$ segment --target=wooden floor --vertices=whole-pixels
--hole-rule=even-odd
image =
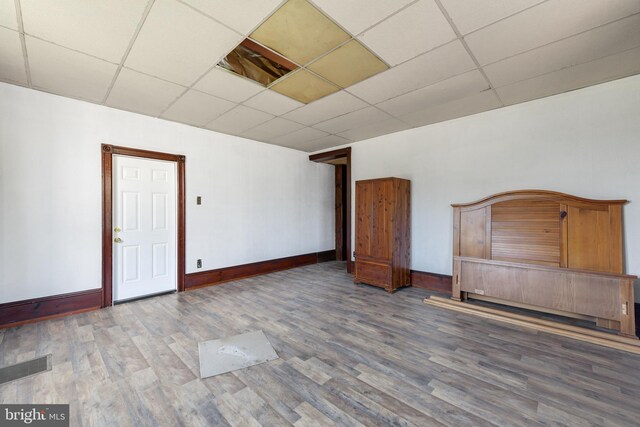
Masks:
[[[500,425],[611,425],[628,426],[640,424],[640,356],[634,355],[432,307],[421,302],[429,292],[408,287],[390,295],[380,289],[352,283],[342,263],[332,262],[295,269],[185,293],[156,297],[90,313],[0,331],[0,367],[52,352],[54,370],[0,386],[0,403],[71,403],[71,425],[163,426],[194,425],[273,426],[372,425]],[[260,329],[265,332],[281,359],[239,371],[203,380],[198,378],[197,342]]]

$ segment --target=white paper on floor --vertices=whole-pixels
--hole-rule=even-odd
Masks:
[[[233,371],[277,359],[278,356],[265,335],[260,329],[259,331],[251,332],[221,339],[199,342],[199,348],[200,370],[201,378],[205,378]]]

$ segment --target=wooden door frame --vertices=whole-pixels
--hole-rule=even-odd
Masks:
[[[332,161],[345,158],[346,160],[346,197],[347,201],[346,206],[346,233],[347,237],[346,241],[347,261],[347,272],[352,274],[353,267],[351,243],[352,241],[352,226],[351,211],[352,201],[351,194],[352,190],[351,169],[351,147],[346,147],[346,148],[310,155],[308,160],[316,162],[331,164]]]
[[[179,292],[184,291],[185,275],[185,210],[186,206],[185,197],[185,156],[104,144],[101,144],[102,162],[102,235],[102,307],[111,306],[113,301],[113,279],[112,275],[113,263],[113,226],[112,222],[113,208],[113,155],[122,155],[150,159],[176,162],[177,170],[177,275],[177,288]]]

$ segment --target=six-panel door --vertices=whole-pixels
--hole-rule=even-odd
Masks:
[[[176,178],[175,163],[124,156],[114,156],[113,185],[113,223],[114,227],[113,264],[114,301],[119,301],[176,290]]]

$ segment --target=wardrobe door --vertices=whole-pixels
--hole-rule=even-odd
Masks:
[[[392,225],[392,218],[394,211],[394,192],[392,180],[378,180],[372,182],[372,209],[371,228],[372,232],[371,241],[371,256],[381,261],[391,260],[393,232]]]
[[[373,185],[371,181],[356,182],[356,245],[355,249],[356,255],[356,259],[359,257],[371,257],[372,237],[372,199],[373,195],[372,190]]]

